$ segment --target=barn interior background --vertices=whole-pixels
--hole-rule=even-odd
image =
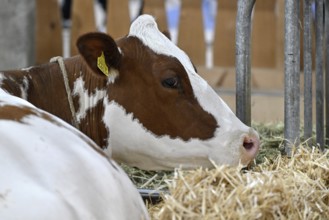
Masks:
[[[128,33],[130,21],[137,15],[141,4],[141,0],[111,0],[107,6],[108,17],[104,12],[98,1],[86,0],[72,1],[71,16],[71,25],[63,27],[61,12],[61,6],[64,0],[53,0],[45,1],[41,0],[31,1],[9,0],[2,4],[6,7],[1,7],[1,30],[0,42],[1,54],[0,69],[18,68],[48,62],[51,57],[60,55],[67,56],[76,54],[75,43],[77,36],[85,32],[98,30],[107,32],[114,37],[119,37]],[[160,29],[170,31],[173,41],[189,54],[192,60],[198,68],[198,72],[216,89],[231,108],[235,111],[235,28],[237,8],[237,2],[229,0],[181,0],[145,0],[143,12],[153,14],[157,19]],[[252,50],[252,119],[259,122],[283,121],[283,90],[284,86],[283,79],[283,62],[284,0],[261,0],[255,6],[253,17]]]
[[[149,13],[156,17],[160,29],[169,31],[174,42],[180,47],[187,52],[198,69],[199,74],[203,76],[235,112],[236,106],[236,99],[235,38],[237,11],[237,1],[225,0],[110,0],[104,9],[98,0],[86,0],[72,1],[70,20],[63,20],[62,13],[62,5],[69,0],[51,0],[47,1],[39,0],[30,1],[10,0],[2,0],[0,12],[0,50],[0,69],[22,68],[30,65],[48,62],[51,57],[61,55],[65,57],[76,54],[75,41],[80,34],[91,31],[103,31],[109,33],[112,37],[117,38],[128,33],[130,22],[140,13]],[[254,122],[273,122],[284,121],[284,60],[285,0],[261,0],[256,3],[252,11],[251,52],[251,117]],[[303,51],[301,51],[301,62],[300,66],[301,74],[300,94],[303,101]],[[314,1],[307,1],[312,2],[312,21],[315,22]],[[300,118],[303,118],[304,106],[300,101]],[[302,48],[304,33],[300,32],[301,39],[300,44]],[[301,13],[299,24],[303,24],[303,17]],[[314,36],[312,41],[313,47],[312,52],[314,55]],[[315,122],[316,110],[312,114]],[[310,103],[315,108],[315,100]],[[302,14],[302,0],[300,6]],[[314,35],[313,28],[310,34]]]

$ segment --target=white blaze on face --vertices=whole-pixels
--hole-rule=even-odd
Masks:
[[[79,100],[79,108],[76,114],[77,119],[78,123],[84,118],[86,117],[87,111],[95,107],[99,101],[103,99],[107,95],[106,90],[98,90],[92,91],[92,95],[89,95],[91,92],[85,89],[85,83],[81,75],[74,83],[73,94],[71,95],[76,96],[78,96]]]

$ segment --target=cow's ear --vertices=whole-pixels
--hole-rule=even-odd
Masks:
[[[110,72],[112,68],[116,69],[120,68],[119,67],[121,56],[118,47],[114,40],[109,35],[98,32],[93,33],[88,33],[83,35],[78,38],[77,43],[77,47],[79,52],[92,70],[96,73],[103,75],[109,76]]]

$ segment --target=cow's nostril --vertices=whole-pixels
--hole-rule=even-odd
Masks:
[[[252,139],[245,138],[244,142],[243,143],[243,147],[247,150],[249,150],[253,148],[254,144],[254,143]]]
[[[242,164],[246,165],[255,158],[260,148],[260,141],[257,133],[255,132],[250,132],[250,134],[246,134],[243,138],[243,142],[241,147],[242,153],[241,158]]]

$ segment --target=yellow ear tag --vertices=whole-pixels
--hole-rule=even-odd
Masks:
[[[109,76],[109,72],[108,68],[106,64],[105,57],[103,51],[102,52],[101,57],[100,55],[97,59],[97,67],[107,76]]]

